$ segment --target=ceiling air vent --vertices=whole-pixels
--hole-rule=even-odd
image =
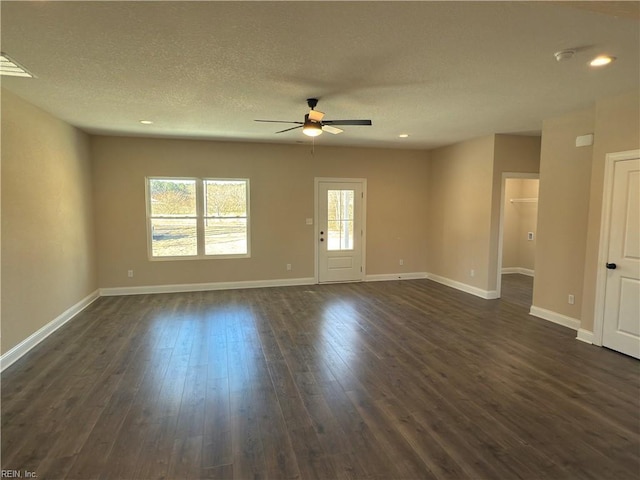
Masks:
[[[14,76],[21,77],[33,78],[33,75],[29,72],[27,70],[4,53],[0,53],[0,75]]]

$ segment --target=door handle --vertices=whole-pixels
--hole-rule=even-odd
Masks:
[[[606,268],[611,270],[615,270],[617,267],[618,266],[614,263],[606,263]]]

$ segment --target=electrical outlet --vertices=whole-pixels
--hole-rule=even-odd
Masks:
[[[292,269],[292,265],[290,264],[286,264],[286,269],[287,271],[291,271]]]
[[[527,237],[528,241],[530,241],[534,240],[534,232],[528,232]]]
[[[568,297],[568,303],[572,305],[575,304],[575,298],[573,294],[569,294]]]
[[[470,272],[470,277],[474,277],[475,275],[475,270],[471,269]]]
[[[404,265],[404,260],[402,259],[399,260],[399,265],[402,266]]]
[[[127,271],[128,278],[133,278],[134,274],[134,271],[132,270],[128,270],[128,273]]]

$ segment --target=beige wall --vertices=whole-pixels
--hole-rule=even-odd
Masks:
[[[575,147],[575,140],[577,136],[594,132],[595,118],[595,108],[591,108],[543,121],[538,212],[538,233],[533,301],[534,306],[580,320],[581,312],[585,253],[590,191],[592,147]],[[568,294],[575,295],[575,305],[568,304]]]
[[[98,288],[93,229],[91,179],[88,136],[3,89],[1,102],[2,114],[1,136],[2,140],[2,176],[1,180],[2,276],[2,333],[1,352],[6,352],[93,292]]]
[[[104,288],[174,284],[247,281],[314,277],[314,227],[305,224],[305,219],[314,217],[314,177],[366,178],[368,182],[366,256],[367,274],[424,272],[426,268],[427,196],[426,192],[428,153],[420,151],[327,147],[318,142],[313,156],[309,145],[283,145],[95,136],[91,139],[100,286]],[[145,207],[145,176],[192,176],[196,177],[249,178],[251,183],[251,258],[171,261],[148,261]],[[128,269],[134,270],[134,278],[127,278]],[[288,263],[292,265],[292,271],[285,271]]]
[[[545,121],[543,125],[543,146],[540,178],[539,229],[534,290],[534,305],[581,320],[581,328],[589,331],[593,330],[596,282],[598,260],[605,159],[606,154],[640,148],[640,95],[636,90],[624,94],[599,100],[590,108]],[[575,147],[575,136],[594,132],[594,144],[590,147]],[[576,302],[573,306],[567,303],[568,293],[574,294]]]
[[[581,328],[593,331],[596,282],[597,269],[604,267],[598,264],[599,242],[601,222],[602,199],[604,188],[604,171],[606,154],[629,150],[640,149],[640,94],[637,90],[628,93],[598,101],[595,107],[595,137],[594,141],[589,200],[588,227],[586,233],[586,246],[582,309]]]
[[[439,276],[484,290],[488,290],[489,278],[488,260],[490,245],[494,144],[494,136],[492,135],[433,150],[431,154],[427,187],[428,195],[428,220],[429,226],[427,248],[428,252],[427,263],[428,272]],[[470,276],[474,269],[474,277]]]
[[[521,173],[538,173],[541,141],[539,137],[508,135],[492,135],[431,151],[428,191],[429,197],[428,271],[433,274],[493,293],[497,289],[500,216],[502,188],[502,174],[506,172]]]
[[[537,202],[511,202],[511,199],[538,199],[538,179],[508,178],[505,183],[503,237],[503,249],[502,268],[523,268],[529,270],[535,270],[535,254],[537,219]],[[534,240],[528,240],[528,232],[534,232]]]

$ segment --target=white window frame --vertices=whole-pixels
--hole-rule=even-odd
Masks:
[[[251,258],[250,197],[250,180],[245,178],[192,177],[162,176],[150,176],[145,178],[146,226],[147,224],[147,252],[149,261],[203,260],[245,258]],[[153,256],[152,218],[151,209],[150,182],[152,180],[195,181],[196,197],[196,221],[197,255],[171,256]],[[205,254],[205,210],[204,187],[206,181],[226,181],[245,182],[246,188],[246,197],[247,253],[243,254]]]

